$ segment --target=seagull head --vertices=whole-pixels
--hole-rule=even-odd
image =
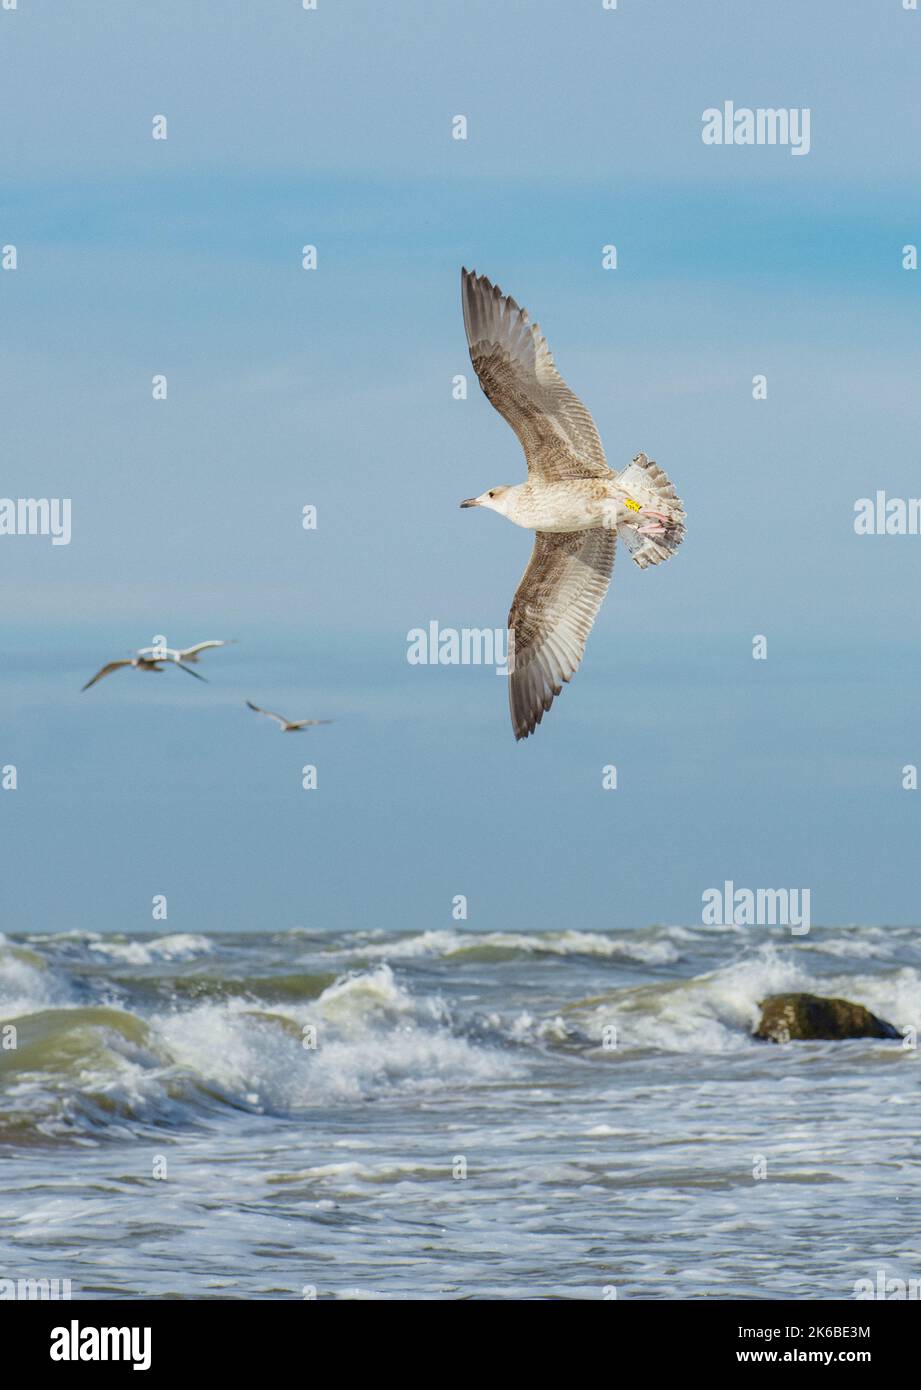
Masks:
[[[460,504],[461,508],[479,506],[491,509],[504,514],[506,499],[511,490],[510,485],[501,485],[490,489],[477,497],[464,500]]]

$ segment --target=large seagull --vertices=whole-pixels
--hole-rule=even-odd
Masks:
[[[683,538],[685,511],[667,475],[642,452],[620,473],[609,468],[593,417],[558,374],[546,341],[525,310],[482,275],[462,269],[462,305],[471,360],[484,393],[514,431],[523,447],[528,468],[528,482],[495,487],[459,505],[487,507],[537,534],[532,557],[514,597],[508,619],[510,640],[509,699],[515,739],[528,738],[579,665],[586,641],[610,582],[618,535],[640,568],[659,563],[673,553]]]

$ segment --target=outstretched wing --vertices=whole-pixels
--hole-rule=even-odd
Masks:
[[[616,532],[600,528],[568,533],[537,532],[533,554],[514,597],[508,621],[515,645],[509,678],[509,700],[515,739],[528,738],[580,663],[588,636],[609,585],[615,556]]]
[[[125,666],[133,664],[130,658],[125,658],[112,661],[103,666],[80,690],[85,691],[104,677],[114,671]]]
[[[309,719],[307,720],[293,721],[289,722],[288,727],[293,730],[297,730],[318,725],[329,724],[334,721],[328,720],[319,720]]]
[[[250,709],[275,721],[283,728],[288,725],[288,721],[281,716],[263,709],[248,701],[245,702]]]
[[[190,667],[177,660],[173,663],[180,669],[200,680],[208,683],[206,678],[201,675]]]
[[[226,640],[207,640],[183,649],[179,649],[178,654],[179,660],[185,660],[194,659],[197,654],[206,649],[221,647],[230,643]]]
[[[547,482],[571,478],[610,476],[610,472],[596,427],[588,410],[560,377],[538,325],[531,324],[527,312],[484,277],[462,269],[462,297],[465,325],[471,360],[484,393],[516,433],[524,449],[530,477]]]

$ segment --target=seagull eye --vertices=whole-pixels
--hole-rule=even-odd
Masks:
[[[494,495],[494,490],[490,490],[488,494],[491,499],[495,494]]]

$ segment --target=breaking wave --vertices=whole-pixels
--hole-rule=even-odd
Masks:
[[[547,1066],[609,1065],[655,1055],[749,1053],[761,1063],[766,1050],[750,1038],[764,995],[792,989],[842,995],[903,1026],[921,1027],[921,963],[915,934],[902,929],[828,929],[802,941],[761,943],[743,930],[721,935],[691,927],[658,927],[628,932],[465,933],[456,929],[419,933],[195,935],[132,937],[69,932],[15,940],[0,937],[0,1141],[22,1144],[69,1140],[87,1144],[145,1129],[209,1124],[218,1113],[299,1117],[319,1108],[462,1091],[467,1097],[539,1082]],[[880,1053],[880,1043],[849,1045]]]

